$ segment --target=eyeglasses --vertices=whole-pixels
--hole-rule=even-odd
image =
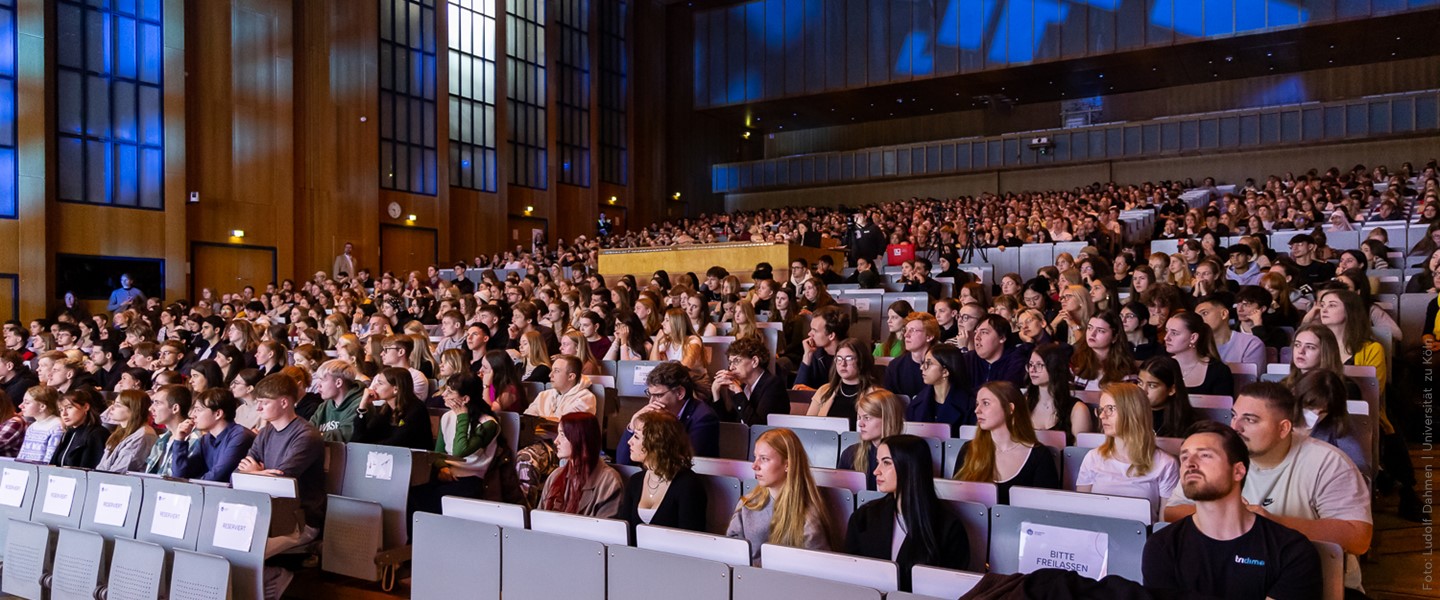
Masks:
[[[838,363],[843,363],[848,364],[856,362],[858,359],[858,357],[853,355],[845,355],[843,356],[837,355],[834,360]]]
[[[1124,312],[1120,315],[1122,320],[1137,320],[1138,316],[1133,313]]]
[[[1033,371],[1045,370],[1045,364],[1042,362],[1029,362],[1026,366],[1028,370]]]
[[[661,392],[652,392],[648,390],[646,391],[646,395],[649,399],[654,400],[661,398],[673,392],[675,388],[668,388]]]
[[[1117,405],[1104,405],[1100,406],[1098,411],[1102,416],[1113,415],[1117,410]]]
[[[399,346],[384,346],[381,351],[397,351],[403,349]]]
[[[920,367],[923,369],[927,369],[938,365],[938,362],[934,361],[933,359],[927,358],[920,363]]]

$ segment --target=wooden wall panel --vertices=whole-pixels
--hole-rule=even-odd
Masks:
[[[225,293],[238,292],[248,285],[262,291],[267,283],[277,281],[277,250],[272,247],[250,246],[196,242],[192,246],[191,260],[194,274],[189,297],[198,298],[202,289],[209,288],[217,292],[217,296]]]
[[[295,266],[299,272],[329,271],[332,261],[347,241],[353,243],[360,267],[374,267],[379,264],[379,216],[384,207],[379,203],[378,170],[378,7],[372,3],[349,0],[307,0],[293,2],[297,73],[295,92],[295,147],[301,149],[295,155],[296,202],[294,216],[297,231],[306,232],[296,243]]]
[[[18,274],[10,273],[0,273],[0,319],[22,319],[20,308],[21,303]]]
[[[437,250],[438,246],[438,231],[432,228],[399,226],[383,224],[380,227],[380,241],[382,250],[380,262],[382,272],[393,272],[403,279],[406,272],[413,270],[424,272],[425,267],[438,262]]]

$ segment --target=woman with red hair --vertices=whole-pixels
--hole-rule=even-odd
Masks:
[[[602,518],[613,518],[618,514],[624,491],[624,480],[618,472],[600,459],[600,430],[597,418],[588,412],[575,412],[563,416],[560,421],[559,434],[555,441],[557,457],[567,462],[552,474],[545,485],[539,505],[544,510]]]

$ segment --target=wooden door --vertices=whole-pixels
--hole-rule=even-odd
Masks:
[[[191,298],[201,298],[200,290],[207,288],[213,289],[217,298],[224,294],[241,292],[246,285],[252,286],[262,293],[267,283],[276,282],[276,250],[272,247],[229,245],[197,242],[192,244]]]
[[[438,230],[429,228],[394,226],[382,224],[380,252],[382,272],[393,272],[404,281],[407,271],[418,270],[423,274],[428,266],[438,264]]]

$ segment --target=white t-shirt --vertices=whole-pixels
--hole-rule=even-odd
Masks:
[[[1130,471],[1132,466],[1127,457],[1116,455],[1109,458],[1102,457],[1097,448],[1087,453],[1082,462],[1076,481],[1077,485],[1090,485],[1093,493],[1145,498],[1151,502],[1152,518],[1159,514],[1161,500],[1169,498],[1178,486],[1178,461],[1171,455],[1157,448],[1154,453],[1150,470],[1142,476],[1131,476]]]

